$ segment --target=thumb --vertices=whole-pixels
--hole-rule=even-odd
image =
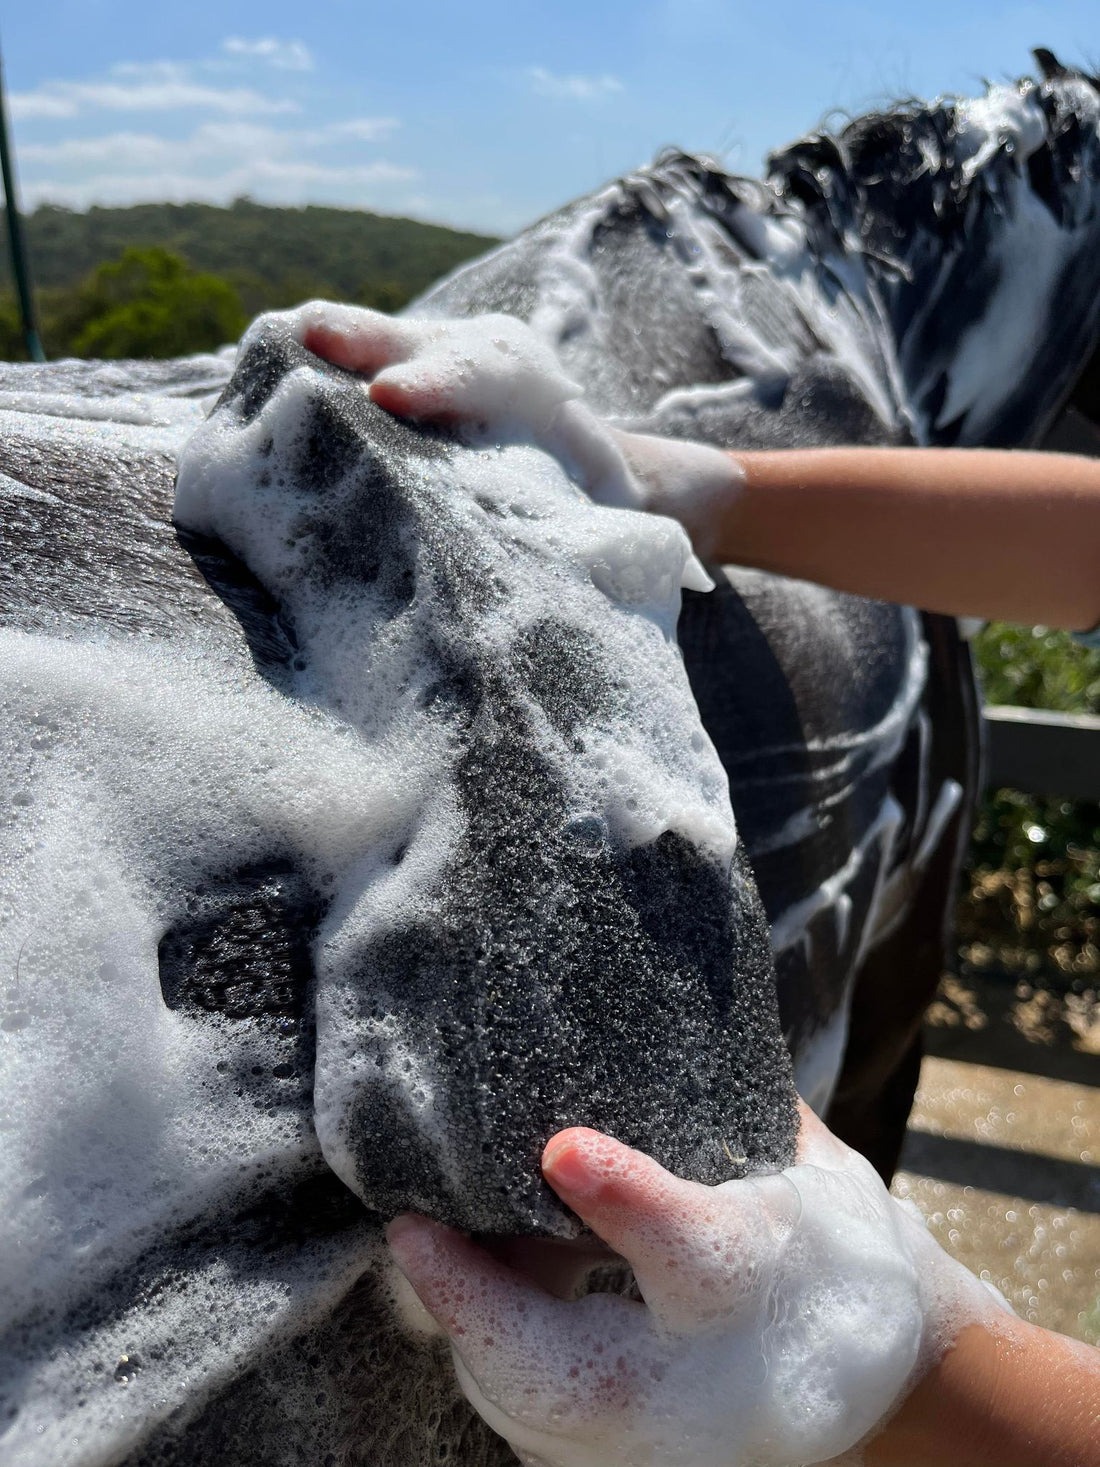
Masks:
[[[784,1176],[744,1180],[713,1188],[677,1178],[649,1157],[593,1130],[574,1128],[553,1136],[542,1157],[545,1179],[580,1217],[631,1264],[648,1308],[668,1328],[692,1334],[718,1321],[756,1309],[800,1208],[796,1190]]]

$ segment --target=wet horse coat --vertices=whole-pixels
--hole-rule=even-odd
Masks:
[[[686,604],[678,634],[702,719],[728,775],[741,838],[732,862],[672,818],[655,837],[622,834],[626,797],[582,772],[612,703],[653,771],[677,694],[660,616],[606,595],[587,619],[528,614],[507,569],[529,561],[532,607],[578,569],[545,535],[571,491],[554,466],[522,460],[538,533],[463,450],[394,423],[272,329],[240,363],[219,408],[248,486],[240,541],[170,527],[172,455],[229,369],[219,357],[162,367],[12,369],[5,384],[3,604],[7,782],[5,869],[18,873],[2,913],[11,984],[3,1023],[15,1132],[6,1146],[6,1294],[18,1303],[2,1343],[10,1451],[26,1462],[409,1462],[507,1458],[457,1397],[443,1351],[401,1325],[378,1252],[378,1219],[411,1203],[492,1232],[565,1227],[533,1169],[539,1143],[557,1124],[594,1120],[705,1180],[787,1160],[792,1120],[780,1026],[804,1087],[835,1106],[859,1140],[869,1098],[895,1106],[877,1140],[886,1166],[910,1085],[915,1017],[938,970],[941,929],[973,765],[971,692],[954,630],[911,613],[737,571]],[[1097,339],[1097,94],[1074,75],[958,109],[945,106],[854,125],[842,147],[815,139],[778,158],[767,188],[677,154],[548,221],[432,293],[423,311],[513,311],[545,334],[600,408],[646,428],[733,443],[1031,441],[1060,406]],[[392,711],[425,747],[425,778],[408,793],[386,759]],[[670,679],[667,708],[615,654],[653,658]],[[1040,237],[1059,249],[1044,280],[1023,279],[1015,262]],[[776,1017],[764,930],[742,852],[747,851],[770,919],[779,981]],[[503,644],[481,630],[503,602],[520,606]],[[995,341],[1006,369],[997,383],[973,371]],[[1038,332],[1058,291],[1073,291],[1074,311]],[[707,804],[704,744],[684,788]],[[961,337],[948,324],[966,280],[972,309]],[[409,675],[380,685],[382,643]],[[369,906],[389,882],[391,922]],[[49,922],[58,890],[67,894],[63,929]],[[279,553],[255,549],[275,522]],[[295,392],[298,430],[280,428]],[[318,1145],[317,1106],[332,1120]]]

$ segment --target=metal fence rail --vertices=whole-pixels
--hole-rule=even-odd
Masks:
[[[986,746],[985,779],[986,788],[1011,788],[1030,793],[1079,800],[1100,801],[1100,716],[1072,715],[1008,706],[992,706],[984,708],[984,730]]]

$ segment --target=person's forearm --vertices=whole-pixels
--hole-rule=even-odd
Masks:
[[[314,302],[287,316],[306,349],[364,377],[370,399],[386,411],[422,422],[500,431],[508,442],[527,440],[564,462],[580,486],[599,502],[666,513],[682,521],[702,558],[748,565],[816,581],[841,590],[947,613],[1090,629],[1100,622],[1100,461],[1064,455],[986,450],[840,448],[727,453],[715,447],[633,432],[604,421],[587,407],[543,340],[519,321],[495,315],[455,322],[393,320],[375,312]]]
[[[732,457],[745,473],[740,493],[735,470],[727,496],[713,495],[681,510],[670,501],[669,511],[682,517],[698,547],[709,559],[748,565],[822,583],[855,594],[914,604],[933,611],[1085,629],[1100,623],[1100,461],[1063,455],[985,450],[839,448],[735,453]]]
[[[936,1366],[924,1377],[885,1429],[863,1448],[864,1467],[1038,1467],[1100,1467],[1100,1352],[1010,1316],[993,1331],[979,1324],[968,1326]]]

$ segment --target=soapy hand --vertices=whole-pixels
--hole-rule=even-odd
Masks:
[[[358,307],[312,302],[286,315],[292,328],[307,350],[369,379],[366,390],[372,401],[393,414],[455,430],[469,436],[532,442],[557,457],[591,497],[608,504],[640,508],[642,495],[611,428],[579,401],[583,390],[566,376],[551,349],[524,323],[512,317],[491,314],[460,320],[396,318]]]
[[[294,331],[309,351],[369,379],[368,396],[382,408],[399,416],[469,432],[528,439],[558,459],[590,497],[604,504],[645,509],[683,519],[703,554],[709,504],[736,492],[742,475],[731,455],[712,447],[623,431],[597,415],[581,400],[583,390],[565,375],[552,349],[528,326],[513,317],[489,315],[457,320],[395,318],[362,308],[313,302],[287,314]]]
[[[573,1128],[551,1139],[543,1158],[544,1174],[561,1198],[633,1268],[644,1303],[605,1293],[565,1301],[448,1228],[410,1215],[395,1220],[388,1235],[396,1261],[450,1341],[461,1386],[476,1409],[526,1463],[547,1467],[611,1467],[652,1463],[702,1467],[824,1462],[851,1448],[871,1431],[945,1345],[945,1321],[985,1314],[995,1307],[983,1287],[939,1251],[918,1219],[890,1197],[869,1164],[837,1140],[804,1108],[799,1163],[780,1174],[706,1187],[673,1177],[648,1157],[593,1131]]]

